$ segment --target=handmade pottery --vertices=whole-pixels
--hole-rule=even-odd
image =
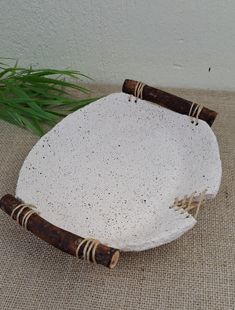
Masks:
[[[169,242],[179,237],[195,225],[196,219],[183,208],[174,203],[177,197],[180,202],[184,197],[188,203],[191,196],[191,202],[199,201],[202,194],[206,192],[206,199],[213,198],[218,191],[221,178],[221,165],[217,140],[212,130],[205,121],[199,120],[198,126],[192,123],[190,117],[172,111],[141,99],[128,101],[129,95],[122,93],[115,93],[101,99],[75,112],[64,119],[37,142],[27,157],[21,169],[15,195],[24,201],[36,205],[41,217],[53,224],[80,236],[95,238],[104,244],[125,251],[139,251],[155,247]]]

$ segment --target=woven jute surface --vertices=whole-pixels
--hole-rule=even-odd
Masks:
[[[185,309],[189,310],[214,309],[235,309],[235,171],[235,93],[206,91],[184,90],[170,90],[176,94],[214,109],[219,113],[213,128],[219,142],[223,167],[223,176],[220,191],[217,197],[200,210],[198,218],[198,223],[192,230],[176,241],[152,250],[143,252],[122,254],[120,261],[115,269],[110,270],[102,266],[89,265],[54,248],[22,229],[5,214],[0,211],[0,309],[59,309],[139,309],[144,310]],[[37,140],[31,133],[0,121],[0,196],[9,193],[14,193],[19,170],[26,156]],[[114,87],[101,88],[97,88],[97,94],[107,94],[119,89]]]

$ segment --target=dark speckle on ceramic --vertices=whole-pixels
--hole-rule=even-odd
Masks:
[[[128,102],[129,96],[122,93],[112,94],[73,113],[59,123],[34,146],[25,161],[21,170],[17,186],[16,195],[26,202],[37,205],[41,216],[55,225],[84,237],[98,238],[101,242],[122,250],[145,250],[172,241],[194,226],[196,222],[193,217],[169,208],[177,196],[182,197],[195,191],[199,193],[206,189],[210,197],[215,196],[219,187],[221,176],[221,166],[217,142],[211,128],[201,120],[198,126],[194,126],[188,116],[179,114],[142,100]]]

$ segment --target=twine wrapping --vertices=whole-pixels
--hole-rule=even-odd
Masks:
[[[97,247],[100,243],[98,240],[90,238],[86,238],[81,242],[80,242],[76,250],[76,257],[79,258],[79,252],[83,244],[84,246],[83,251],[82,258],[87,261],[90,262],[97,263],[96,260],[95,256]]]
[[[30,204],[26,204],[22,203],[22,204],[17,205],[13,210],[11,214],[11,218],[14,218],[14,216],[17,210],[18,210],[16,217],[16,220],[18,224],[22,226],[26,231],[27,229],[28,222],[30,218],[33,214],[37,214],[39,213],[35,210],[32,209],[37,207],[35,206]],[[24,215],[20,224],[20,216],[25,209],[29,208],[27,209],[29,209]]]

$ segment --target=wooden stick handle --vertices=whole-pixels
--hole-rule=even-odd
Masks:
[[[72,233],[55,226],[44,219],[35,213],[31,215],[28,221],[27,225],[27,229],[32,232],[36,236],[57,248],[71,255],[76,256],[76,251],[80,243],[83,242],[79,248],[78,257],[81,258],[83,257],[83,252],[86,245],[83,238]],[[96,249],[95,254],[95,261],[98,263],[110,268],[114,268],[118,262],[119,256],[119,250],[110,247],[99,243]],[[0,208],[9,215],[11,215],[13,210],[22,203],[22,202],[13,196],[8,194],[1,198],[0,203]],[[21,213],[19,217],[19,223],[22,223],[23,217],[30,209],[25,208]],[[17,212],[12,216],[16,221]]]
[[[187,100],[177,96],[147,85],[145,85],[143,89],[142,96],[143,99],[151,102],[156,103],[164,107],[179,113],[188,115],[193,102]],[[210,127],[213,123],[218,113],[205,107],[204,106],[200,113],[199,118],[207,122]],[[136,85],[138,81],[126,79],[123,84],[122,91],[128,94],[134,95]]]

